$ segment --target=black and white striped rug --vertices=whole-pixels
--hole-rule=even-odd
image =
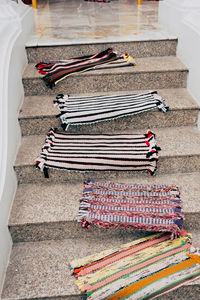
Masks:
[[[82,172],[93,171],[149,171],[151,175],[154,173],[157,165],[159,147],[156,146],[155,135],[150,131],[146,134],[139,134],[91,135],[79,135],[59,133],[52,129],[48,135],[40,156],[36,161],[36,166],[47,175],[47,168],[61,169],[65,169],[69,171],[78,171]]]
[[[57,105],[60,112],[60,117],[63,129],[66,131],[69,125],[79,125],[90,124],[114,119],[126,116],[137,114],[154,109],[159,109],[166,113],[169,107],[162,97],[158,96],[157,91],[152,91],[147,93],[137,94],[114,95],[83,97],[72,97],[67,95],[59,94],[54,102],[55,105]]]

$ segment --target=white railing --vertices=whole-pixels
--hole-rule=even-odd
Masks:
[[[165,27],[167,29],[178,37],[177,56],[186,64],[189,69],[189,73],[187,85],[188,90],[195,99],[200,106],[200,90],[199,86],[200,70],[200,61],[199,57],[200,49],[200,0],[164,0],[159,3],[159,20]]]
[[[19,109],[23,99],[22,74],[26,64],[25,45],[26,36],[33,26],[32,9],[25,5],[19,0],[18,3],[10,0],[0,0],[0,66],[1,64],[0,73],[0,295],[12,244],[9,232],[8,231],[8,220],[17,185],[16,175],[13,169],[13,165],[20,142],[20,130],[17,118]]]

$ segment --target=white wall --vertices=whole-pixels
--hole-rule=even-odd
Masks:
[[[187,89],[197,102],[200,106],[200,88],[199,84],[200,72],[200,60],[199,56],[200,50],[200,0],[184,0],[180,1],[174,0],[164,0],[159,3],[159,21],[173,34],[177,35],[178,39],[177,55],[186,65],[189,69],[189,73],[187,85]]]
[[[18,4],[10,0],[0,0],[0,66],[1,64],[0,73],[0,295],[12,245],[11,237],[8,231],[8,223],[9,215],[17,186],[17,182],[15,173],[13,169],[13,165],[20,142],[20,130],[17,118],[18,116],[18,112],[23,100],[23,88],[21,79],[23,71],[27,63],[27,61],[24,47],[27,36],[33,27],[33,16],[32,9],[21,2],[21,0],[18,0]]]

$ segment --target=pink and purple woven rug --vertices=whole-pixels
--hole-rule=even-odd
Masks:
[[[184,217],[182,210],[182,203],[178,187],[174,185],[130,185],[107,182],[98,182],[93,180],[89,180],[84,185],[83,196],[79,208],[78,221],[82,222],[82,226],[88,228],[92,225],[107,228],[125,228],[129,229],[159,232],[171,232],[173,237],[180,234]]]

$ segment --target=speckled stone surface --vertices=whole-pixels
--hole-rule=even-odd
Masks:
[[[40,61],[58,60],[62,60],[66,59],[70,57],[75,57],[99,52],[104,50],[108,48],[113,48],[117,53],[122,54],[127,51],[131,56],[136,57],[164,56],[175,56],[176,54],[177,39],[162,39],[164,40],[141,41],[116,42],[110,43],[111,42],[104,43],[82,44],[51,46],[41,47],[43,46],[35,47],[27,47],[26,50],[29,63],[36,63]]]
[[[43,297],[50,299],[62,296],[68,299],[81,299],[80,292],[76,286],[74,278],[70,275],[69,266],[69,262],[75,258],[82,257],[89,255],[138,238],[144,235],[144,233],[140,233],[127,237],[117,237],[114,239],[107,238],[73,239],[68,239],[60,241],[50,241],[27,243],[22,243],[14,244],[11,256],[10,263],[8,267],[2,295],[2,300],[15,299],[40,299]],[[200,282],[195,280],[192,285],[186,287],[188,293],[189,290],[190,295],[190,299],[198,299]],[[192,232],[196,246],[200,245],[200,239],[199,232]],[[176,296],[178,292],[180,298],[174,298],[177,299],[185,299],[185,291],[182,298],[182,288],[174,293]],[[167,299],[175,299],[173,298],[164,298]]]
[[[95,228],[89,231],[84,229],[77,223],[76,219],[80,200],[82,196],[83,182],[71,184],[23,184],[19,185],[13,205],[9,222],[9,228],[14,242],[33,241],[49,239],[75,238],[97,236],[101,233],[101,236],[109,235],[114,237],[119,234],[130,235],[130,232],[126,233],[122,231],[118,231],[96,230]],[[200,181],[200,173],[189,173],[185,174],[179,174],[161,175],[155,177],[120,179],[120,182],[139,184],[175,184],[179,186],[183,203],[183,208],[186,218],[184,227],[188,230],[197,230],[200,226],[200,211],[199,207]]]
[[[172,56],[164,57],[156,57],[138,58],[136,61],[137,65],[132,67],[115,68],[107,70],[105,69],[101,70],[89,71],[85,73],[76,74],[63,80],[56,85],[53,90],[48,89],[38,73],[33,64],[29,64],[25,70],[23,76],[23,80],[25,95],[54,95],[58,93],[64,93],[75,94],[86,93],[88,90],[91,93],[95,92],[120,91],[144,89],[182,88],[181,87],[186,87],[187,69],[183,63],[177,58]]]
[[[165,174],[169,173],[198,172],[200,169],[200,133],[196,127],[179,127],[175,128],[158,128],[154,131],[156,134],[157,145],[161,147],[162,150],[159,155],[158,168],[155,174]],[[91,175],[97,178],[108,179],[106,178],[115,179],[136,176],[140,177],[145,175],[150,176],[149,174],[141,172],[91,172],[87,173],[75,172],[70,172],[62,170],[55,170],[49,169],[49,179],[45,178],[44,177],[43,173],[35,169],[34,164],[36,159],[39,155],[45,140],[45,136],[41,135],[37,136],[29,136],[23,137],[21,146],[18,153],[15,164],[15,168],[19,183],[48,182],[63,182],[67,181],[72,182],[78,180],[84,180],[90,178]],[[139,130],[127,130],[119,133],[141,133],[141,129]],[[144,129],[142,133],[147,132]]]
[[[69,133],[95,133],[114,132],[117,130],[123,130],[135,128],[146,128],[169,127],[181,126],[196,125],[198,117],[199,108],[198,106],[186,90],[182,88],[178,89],[168,89],[158,90],[158,94],[162,96],[166,101],[169,104],[170,110],[165,114],[157,110],[155,110],[132,116],[122,118],[106,122],[102,122],[90,125],[78,126],[71,126],[67,129]],[[53,106],[53,101],[56,96],[27,96],[20,111],[19,118],[22,134],[23,135],[33,135],[46,134],[51,127],[55,127],[62,131],[60,124],[61,124],[60,119],[55,117],[59,112],[58,108]],[[145,92],[140,90],[132,92],[128,91],[124,94],[137,93]],[[113,92],[116,94],[123,94],[123,92]],[[100,95],[105,93],[96,93]],[[113,94],[109,92],[108,94]]]

